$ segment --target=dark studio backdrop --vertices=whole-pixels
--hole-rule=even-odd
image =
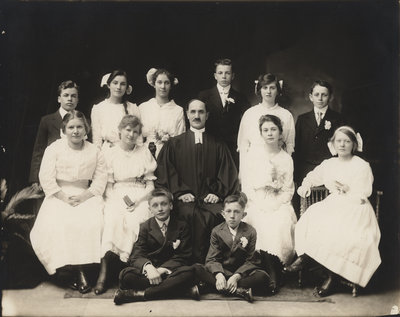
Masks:
[[[94,104],[105,98],[105,92],[99,86],[102,75],[120,67],[128,72],[134,91],[129,100],[139,103],[153,96],[155,90],[146,83],[145,75],[150,67],[164,67],[174,72],[180,81],[174,92],[174,101],[183,106],[200,91],[213,85],[213,61],[221,56],[233,59],[236,76],[233,86],[245,93],[254,105],[259,102],[254,94],[254,81],[260,73],[267,71],[277,74],[284,82],[285,95],[282,102],[296,117],[313,107],[308,99],[309,87],[318,78],[330,81],[334,87],[333,108],[345,114],[353,126],[359,130],[364,140],[364,158],[370,162],[375,176],[374,188],[384,190],[380,222],[382,233],[381,250],[383,261],[377,276],[389,281],[398,281],[399,253],[399,192],[398,65],[398,4],[394,1],[378,1],[262,2],[146,2],[2,2],[0,14],[1,142],[6,151],[1,151],[1,177],[7,177],[10,195],[27,185],[32,150],[40,117],[57,110],[57,87],[62,80],[73,79],[81,87],[78,108],[88,116]]]

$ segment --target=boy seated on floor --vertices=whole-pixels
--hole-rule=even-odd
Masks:
[[[194,274],[193,267],[188,266],[191,256],[191,241],[190,232],[187,224],[179,220],[171,214],[173,197],[170,192],[161,188],[153,190],[149,195],[148,203],[153,216],[140,225],[138,239],[133,246],[132,253],[128,262],[130,266],[122,270],[119,277],[120,289],[116,291],[113,302],[117,305],[129,302],[171,298],[187,295],[195,299],[199,299],[198,287],[194,285]]]
[[[270,278],[268,274],[257,266],[254,258],[254,254],[257,234],[254,228],[241,220],[246,216],[245,208],[247,201],[247,196],[243,193],[227,196],[224,201],[222,214],[225,220],[222,224],[216,226],[212,231],[210,241],[210,247],[206,259],[205,265],[199,264],[194,264],[197,281],[202,285],[211,286],[224,295],[231,295],[240,297],[250,302],[253,302],[252,289],[263,292],[270,287]]]

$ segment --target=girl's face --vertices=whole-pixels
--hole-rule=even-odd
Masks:
[[[76,145],[77,144],[82,143],[86,134],[86,131],[85,126],[83,120],[82,120],[78,118],[74,118],[67,123],[65,127],[65,133],[69,142]]]
[[[261,129],[261,135],[264,140],[267,144],[274,144],[278,145],[279,139],[281,134],[279,129],[277,125],[270,121],[267,121],[262,124]]]
[[[156,96],[161,97],[166,97],[168,98],[171,88],[171,83],[169,79],[166,74],[159,74],[156,79],[155,82],[155,86]]]
[[[327,106],[329,101],[330,101],[330,96],[328,88],[318,85],[316,85],[313,89],[312,93],[309,94],[310,101],[312,102],[315,107],[321,109]]]
[[[119,99],[123,99],[121,98],[125,95],[128,85],[126,77],[121,75],[117,75],[119,76],[114,77],[109,85],[110,95],[110,96]]]
[[[336,134],[333,144],[335,149],[337,152],[339,157],[344,157],[344,158],[352,156],[353,143],[349,137],[345,134],[342,132],[338,131]]]
[[[120,132],[120,136],[121,142],[128,146],[133,147],[136,143],[136,141],[140,134],[139,126],[133,127],[129,125],[127,125],[127,126],[121,129]]]
[[[266,102],[271,103],[275,103],[275,100],[278,94],[277,84],[274,82],[272,82],[272,83],[264,85],[260,90],[260,93],[263,101]]]

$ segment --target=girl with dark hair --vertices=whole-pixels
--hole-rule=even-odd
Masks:
[[[281,148],[282,128],[281,120],[273,115],[263,115],[259,120],[259,133],[264,143],[262,146],[252,147],[248,153],[248,158],[251,163],[246,165],[242,171],[242,189],[249,199],[246,211],[248,215],[244,220],[253,226],[257,232],[256,250],[260,254],[264,269],[269,273],[272,283],[272,289],[275,293],[280,283],[280,273],[284,264],[290,264],[294,255],[294,229],[296,218],[291,202],[294,191],[293,174],[293,162],[289,154]]]
[[[100,148],[104,147],[109,148],[115,145],[115,143],[119,142],[118,131],[118,125],[124,115],[134,115],[140,118],[140,112],[136,104],[132,103],[127,100],[128,96],[132,93],[132,87],[129,83],[127,73],[122,70],[114,70],[113,72],[103,76],[100,86],[106,86],[108,90],[107,98],[98,104],[93,106],[91,113],[93,143]]]
[[[362,141],[360,135],[347,125],[337,128],[328,146],[336,157],[325,160],[313,170],[307,174],[298,190],[298,194],[303,197],[309,196],[311,187],[323,185],[328,188],[330,194],[323,200],[310,206],[300,219],[295,230],[295,239],[296,251],[299,257],[295,262],[285,269],[290,272],[301,270],[311,258],[325,267],[327,272],[327,278],[317,290],[318,295],[325,296],[333,293],[338,280],[338,275],[353,283],[365,287],[381,262],[378,246],[380,239],[380,232],[374,211],[368,199],[372,192],[373,175],[369,163],[355,155],[356,151],[362,151]]]
[[[65,136],[49,145],[45,151],[39,173],[40,183],[46,196],[40,209],[35,223],[30,235],[32,246],[37,256],[49,274],[53,275],[59,269],[68,265],[74,269],[76,280],[71,281],[71,286],[83,293],[89,292],[90,288],[83,269],[83,265],[93,263],[100,263],[100,246],[103,218],[103,194],[107,180],[106,166],[102,153],[92,144],[84,140],[90,129],[84,116],[80,111],[73,110],[64,116],[62,130]]]
[[[166,69],[157,69],[153,68],[148,71],[146,76],[148,84],[155,88],[155,97],[139,105],[139,107],[143,124],[143,136],[147,145],[155,145],[156,147],[155,157],[157,157],[164,143],[171,137],[182,134],[186,129],[183,109],[175,103],[173,99],[170,98],[170,94],[173,87],[178,84],[178,80]]]
[[[290,155],[294,152],[295,131],[295,127],[292,114],[287,110],[279,106],[277,102],[277,98],[282,95],[282,91],[283,81],[278,81],[277,76],[268,73],[259,76],[258,80],[256,80],[255,92],[261,99],[261,103],[250,108],[244,113],[240,124],[238,136],[238,147],[240,158],[240,171],[244,164],[253,164],[250,162],[246,162],[246,155],[250,148],[254,146],[263,146],[264,142],[260,135],[258,127],[258,120],[262,115],[271,114],[276,116],[281,120],[283,129],[281,143],[282,148]]]
[[[140,223],[146,221],[150,216],[146,198],[150,191],[154,189],[156,162],[147,147],[138,142],[141,138],[142,125],[140,119],[131,115],[125,115],[118,126],[120,140],[116,146],[107,150],[104,154],[107,166],[108,176],[104,213],[104,228],[102,238],[102,248],[101,252],[102,258],[100,271],[97,283],[94,290],[96,294],[102,294],[106,289],[110,275],[108,271],[110,264],[112,259],[118,257],[121,262],[126,263],[131,252],[133,245],[137,238]]]

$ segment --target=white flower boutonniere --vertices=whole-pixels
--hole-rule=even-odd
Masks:
[[[181,242],[181,240],[177,239],[176,241],[172,243],[173,249],[176,250],[179,246]]]
[[[324,127],[326,131],[327,130],[330,130],[331,128],[331,122],[327,120],[326,119]]]
[[[247,244],[248,246],[248,241],[246,237],[241,237],[240,239],[240,243],[243,248],[246,248]]]
[[[226,102],[229,103],[235,103],[235,100],[233,98],[229,97],[227,99],[226,97]]]

